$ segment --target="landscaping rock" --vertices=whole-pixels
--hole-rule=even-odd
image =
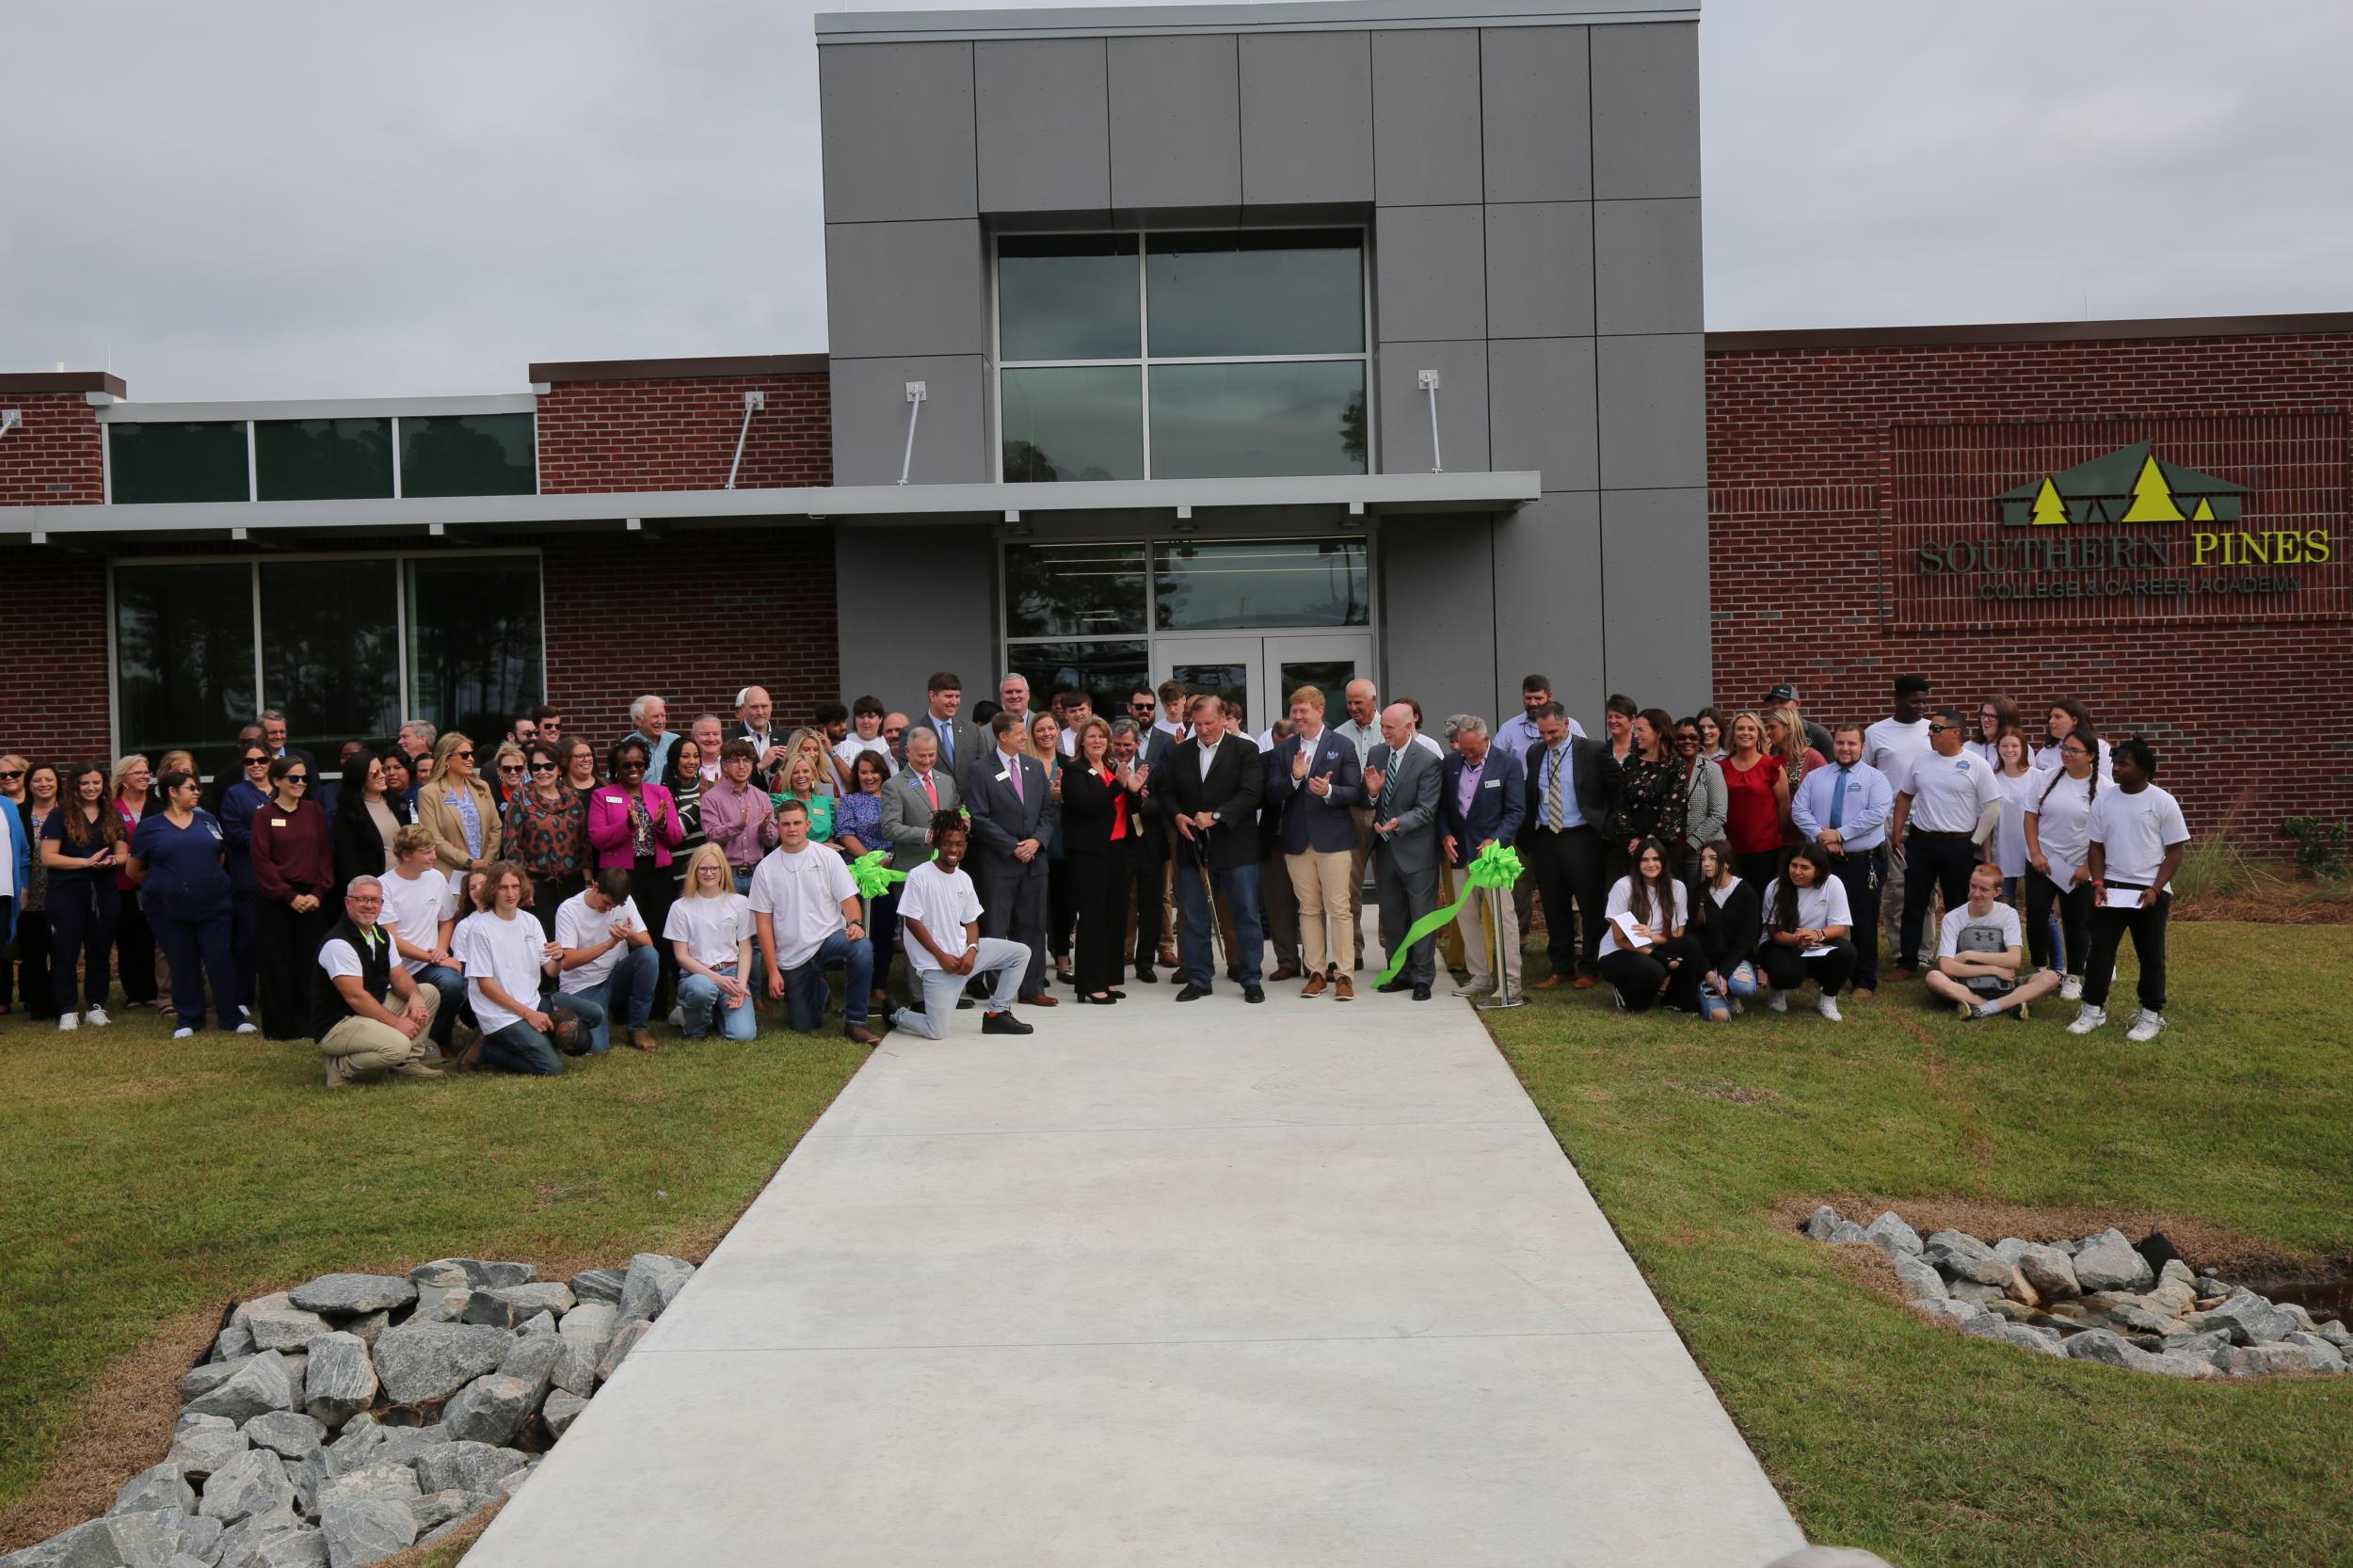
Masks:
[[[2169,1350],[2158,1353],[2145,1353],[2132,1363],[2134,1369],[2187,1380],[2197,1380],[2213,1378],[2221,1375],[2207,1357]]]
[[[305,1350],[310,1341],[331,1331],[333,1326],[316,1313],[289,1304],[249,1311],[243,1319],[244,1325],[251,1335],[257,1349],[263,1351],[297,1352]]]
[[[558,1390],[550,1394],[540,1411],[541,1418],[551,1435],[560,1439],[589,1402],[585,1398],[566,1391]]]
[[[1865,1238],[1892,1256],[1897,1253],[1916,1256],[1923,1251],[1923,1244],[1915,1230],[1893,1211],[1884,1211],[1865,1227]]]
[[[596,1374],[600,1383],[609,1381],[616,1372],[631,1352],[652,1328],[651,1323],[639,1319],[626,1323],[616,1332],[597,1366]]]
[[[2047,1303],[2076,1297],[2083,1291],[2071,1256],[2057,1248],[2039,1243],[2025,1243],[2014,1262],[2017,1270]]]
[[[616,1305],[600,1302],[584,1302],[565,1315],[557,1329],[560,1336],[567,1341],[587,1346],[599,1352],[609,1342],[621,1321]]]
[[[198,1512],[203,1517],[216,1519],[229,1526],[292,1507],[296,1496],[279,1455],[266,1449],[251,1448],[229,1461],[208,1480]]]
[[[1983,1305],[1957,1299],[1915,1299],[1908,1304],[1923,1315],[1949,1322],[1956,1328],[1980,1318],[1993,1316]]]
[[[268,1411],[294,1409],[298,1385],[292,1377],[285,1358],[274,1351],[264,1351],[235,1365],[232,1375],[208,1391],[190,1399],[185,1409],[194,1414],[224,1416],[240,1424]]]
[[[2331,1369],[2312,1352],[2301,1346],[2285,1343],[2265,1343],[2216,1352],[2215,1365],[2236,1378],[2278,1372],[2320,1372]]]
[[[494,1368],[511,1348],[514,1336],[505,1330],[490,1326],[435,1322],[409,1322],[386,1331],[373,1351],[373,1364],[388,1399],[399,1404],[445,1398],[474,1378]]]
[[[328,1568],[330,1551],[322,1532],[312,1529],[280,1531],[263,1540],[256,1549],[251,1560],[252,1568]]]
[[[600,1303],[616,1306],[619,1304],[626,1279],[626,1269],[606,1268],[585,1271],[572,1276],[568,1283],[579,1303]]]
[[[515,1331],[520,1337],[554,1337],[558,1332],[557,1319],[552,1312],[542,1311],[527,1320],[517,1325]]]
[[[567,1347],[558,1336],[549,1335],[529,1338],[520,1338],[497,1368],[498,1376],[522,1381],[530,1386],[529,1407],[536,1408],[548,1393],[555,1368],[567,1352]]]
[[[1932,1234],[1924,1241],[1923,1256],[1933,1266],[1946,1271],[1948,1261],[1957,1258],[1976,1259],[1992,1256],[1992,1249],[1976,1237],[1948,1228]]]
[[[2230,1331],[2235,1344],[2246,1346],[2282,1340],[2298,1327],[2291,1315],[2251,1292],[2238,1291],[2220,1305],[2183,1320],[2195,1331],[2219,1327]]]
[[[2057,1331],[2011,1321],[2001,1330],[2001,1336],[2005,1341],[2034,1352],[2057,1358],[2066,1358],[2062,1337]]]
[[[1998,1297],[1982,1304],[1989,1309],[2011,1323],[2036,1323],[2043,1315],[2040,1309],[2005,1297]]]
[[[328,1544],[329,1568],[363,1568],[411,1545],[418,1531],[409,1507],[403,1501],[360,1500],[329,1504],[322,1512],[321,1529]]]
[[[2185,1282],[2161,1278],[2158,1284],[2140,1297],[2140,1301],[2149,1310],[2174,1318],[2184,1317],[2196,1307],[2195,1290]]]
[[[2138,1291],[2155,1283],[2154,1272],[2119,1229],[2112,1228],[2086,1240],[2073,1260],[2076,1275],[2085,1291],[2119,1290]]]
[[[444,1321],[453,1322],[461,1320],[472,1295],[471,1288],[460,1286],[450,1288],[428,1288],[422,1289],[415,1307],[407,1320],[410,1323]]]
[[[334,1466],[323,1448],[286,1463],[288,1480],[295,1489],[297,1511],[307,1517],[315,1519],[319,1509],[318,1495],[328,1481],[340,1472],[340,1467]]]
[[[327,1480],[319,1489],[318,1502],[321,1512],[338,1503],[369,1500],[405,1501],[418,1496],[422,1491],[416,1472],[408,1464],[382,1461],[372,1456],[370,1462]]]
[[[536,1467],[536,1462],[508,1474],[498,1482],[498,1490],[510,1498],[518,1494]]]
[[[314,1313],[346,1317],[403,1307],[417,1299],[417,1287],[411,1281],[395,1276],[360,1273],[329,1273],[296,1288],[290,1294],[293,1306]]]
[[[2110,1326],[2126,1333],[2161,1336],[2183,1331],[2180,1320],[2167,1314],[2153,1312],[2141,1305],[2129,1302],[2104,1308],[2102,1313]]]
[[[168,1459],[136,1475],[120,1490],[109,1512],[115,1514],[160,1510],[176,1513],[193,1514],[197,1509],[197,1494],[179,1464]]]
[[[1993,1256],[2006,1263],[2016,1266],[2026,1248],[2033,1244],[2013,1237],[2001,1239],[1992,1249]]]
[[[210,1358],[214,1362],[232,1360],[252,1353],[256,1348],[250,1333],[241,1322],[233,1322],[222,1329],[215,1339]]]
[[[245,1433],[225,1417],[202,1416],[195,1418],[201,1424],[184,1429],[176,1434],[167,1461],[177,1465],[184,1478],[192,1482],[200,1483],[223,1464],[251,1445]],[[192,1504],[185,1512],[194,1512]]]
[[[2340,1320],[2331,1320],[2321,1324],[2313,1331],[2317,1335],[2341,1350],[2353,1350],[2353,1331],[2348,1331],[2346,1324]]]
[[[2160,1286],[2170,1283],[2177,1283],[2194,1289],[2197,1277],[2193,1270],[2178,1256],[2168,1259],[2158,1272],[2157,1282]]]
[[[455,1488],[474,1494],[490,1493],[499,1480],[528,1463],[528,1456],[512,1449],[476,1442],[451,1441],[418,1456],[413,1469],[424,1490],[437,1492]]]
[[[1868,1244],[1869,1239],[1864,1227],[1850,1221],[1840,1220],[1827,1240],[1833,1244]]]
[[[412,1269],[408,1279],[421,1289],[430,1286],[449,1287],[462,1286],[473,1288],[502,1288],[532,1283],[537,1278],[536,1266],[524,1263],[462,1258],[443,1258]]]
[[[486,1293],[508,1304],[516,1322],[520,1323],[541,1312],[550,1312],[559,1318],[572,1310],[577,1300],[566,1285],[554,1282],[536,1282],[519,1286],[493,1288]]]
[[[1973,1283],[1988,1286],[2005,1291],[2018,1272],[2013,1266],[1988,1253],[1975,1256],[1948,1252],[1944,1261],[1937,1265],[1942,1272],[1956,1283]]]
[[[298,1399],[306,1380],[308,1357],[304,1352],[283,1353],[281,1359],[291,1385]]]
[[[55,1549],[47,1560],[57,1568],[157,1568],[178,1550],[182,1535],[178,1514],[159,1511],[142,1511],[121,1514],[112,1514],[71,1529],[32,1550]]]
[[[2089,1360],[2119,1367],[2128,1366],[2132,1359],[2144,1354],[2110,1330],[2094,1328],[2069,1337],[2064,1345],[2070,1358]]]
[[[1950,1294],[1955,1298],[1988,1305],[1996,1301],[2009,1299],[2006,1291],[2000,1285],[1981,1283],[1966,1278],[1952,1280],[1948,1287]]]
[[[358,1456],[359,1463],[386,1463],[411,1465],[418,1457],[448,1443],[451,1435],[441,1424],[419,1427],[391,1427],[379,1429],[376,1440]]]
[[[1834,1208],[1825,1205],[1817,1208],[1804,1227],[1804,1233],[1813,1240],[1828,1242],[1841,1219]],[[606,1299],[601,1297],[592,1298],[581,1291],[581,1276],[575,1276],[572,1282],[574,1289],[584,1299]],[[617,1303],[618,1298],[616,1294],[610,1299]],[[613,1271],[599,1271],[609,1273]]]
[[[228,1382],[246,1364],[253,1358],[250,1353],[231,1360],[209,1362],[193,1368],[181,1379],[180,1391],[184,1401],[192,1400]]]
[[[356,1334],[342,1331],[313,1340],[304,1382],[304,1406],[309,1417],[329,1431],[337,1428],[372,1405],[380,1386],[368,1346]]]
[[[1935,1269],[1913,1254],[1899,1251],[1889,1255],[1908,1300],[1936,1300],[1949,1295],[1943,1278]]]
[[[458,1489],[450,1489],[422,1496],[409,1501],[408,1506],[419,1532],[430,1529],[452,1519],[463,1517],[478,1506],[478,1500],[472,1495]]]
[[[270,1449],[285,1459],[294,1460],[320,1448],[326,1436],[325,1425],[306,1415],[287,1411],[266,1413],[247,1422],[242,1431],[254,1447]]]
[[[658,1318],[696,1272],[694,1265],[683,1259],[664,1255],[638,1254],[631,1259],[617,1313],[623,1321],[641,1318],[649,1321]]]
[[[2170,1352],[2195,1355],[2211,1360],[2217,1352],[2232,1347],[2230,1333],[2222,1328],[2185,1335],[2169,1340],[2166,1347]]]
[[[442,1412],[442,1423],[454,1442],[477,1442],[502,1448],[511,1440],[534,1409],[537,1394],[543,1386],[521,1378],[493,1373],[474,1380],[449,1400]]]
[[[305,1530],[302,1520],[289,1507],[254,1517],[231,1527],[217,1539],[217,1568],[251,1568],[260,1548],[280,1534]]]
[[[2334,1373],[2343,1373],[2348,1369],[2347,1358],[2336,1345],[2314,1333],[2297,1331],[2287,1336],[2284,1342],[2306,1350],[2318,1364],[2317,1369]]]

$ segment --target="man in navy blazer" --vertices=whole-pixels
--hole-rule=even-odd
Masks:
[[[1448,864],[1461,871],[1489,845],[1513,846],[1526,816],[1526,776],[1515,756],[1494,744],[1484,719],[1466,714],[1456,731],[1456,748],[1443,765],[1439,819],[1440,847]],[[1488,929],[1488,895],[1474,888],[1456,918],[1469,979],[1455,995],[1475,998],[1496,989],[1490,952],[1497,935]],[[1520,984],[1520,931],[1513,899],[1508,891],[1497,900],[1505,981],[1514,992]]]
[[[1235,923],[1232,952],[1247,1003],[1262,1003],[1263,930],[1258,917],[1259,808],[1264,771],[1255,743],[1230,729],[1220,696],[1205,693],[1192,697],[1193,736],[1174,748],[1159,809],[1174,834],[1170,844],[1184,922],[1183,967],[1187,983],[1176,995],[1177,1001],[1194,1001],[1210,993],[1213,968],[1210,930],[1213,893],[1223,893]]]
[[[982,904],[981,935],[1024,943],[1032,954],[1017,999],[1032,1005],[1055,1005],[1055,999],[1046,991],[1045,960],[1048,903],[1047,846],[1054,836],[1060,811],[1042,764],[1019,750],[1023,723],[1017,715],[1000,712],[990,721],[996,749],[969,760],[965,795],[972,819],[974,879]]]
[[[1312,998],[1332,987],[1339,1000],[1353,1000],[1353,981],[1341,958],[1353,958],[1355,936],[1350,885],[1355,847],[1355,827],[1351,808],[1366,803],[1361,765],[1353,743],[1324,726],[1325,699],[1320,688],[1306,685],[1291,695],[1289,709],[1294,732],[1273,750],[1267,772],[1268,799],[1280,812],[1279,844],[1297,902],[1305,982],[1303,996]]]

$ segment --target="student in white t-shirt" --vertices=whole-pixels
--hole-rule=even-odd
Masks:
[[[393,868],[381,878],[383,903],[380,923],[391,931],[402,967],[416,984],[433,988],[440,998],[429,1033],[433,1045],[443,1057],[451,1054],[454,1027],[460,1021],[474,1023],[467,1008],[466,984],[452,949],[458,900],[445,873],[438,869],[435,840],[427,828],[411,823],[398,829],[393,840]]]
[[[1963,1017],[1983,1018],[2007,1011],[2023,1021],[2031,1001],[2058,988],[2059,976],[2046,968],[2023,982],[2018,978],[2025,959],[2022,925],[2016,907],[1997,901],[2003,880],[1998,866],[1981,862],[1971,874],[1968,903],[1948,912],[1942,920],[1935,968],[1926,975],[1926,986],[1937,998],[1955,1004]]]
[[[852,707],[850,734],[830,748],[838,778],[844,792],[854,792],[857,784],[854,773],[856,757],[869,750],[881,756],[887,777],[898,772],[898,763],[883,732],[887,713],[879,698],[870,696],[858,697]]]
[[[776,809],[777,845],[755,868],[748,894],[771,1000],[787,1000],[789,1027],[805,1033],[820,1026],[830,999],[824,971],[838,968],[844,972],[843,1014],[847,1037],[865,1045],[878,1044],[882,1035],[869,1028],[873,951],[863,922],[863,904],[844,861],[832,848],[809,840],[809,814],[803,801],[789,798]]]
[[[911,980],[920,987],[922,1008],[899,1008],[890,1017],[894,1027],[929,1040],[946,1035],[965,986],[977,976],[994,976],[990,1002],[982,1021],[983,1033],[1029,1034],[1034,1027],[1016,1016],[1012,1010],[1032,954],[1024,943],[979,936],[982,908],[972,879],[961,867],[969,840],[964,814],[942,811],[934,817],[928,837],[936,857],[918,864],[899,888],[897,907]]]
[[[540,980],[562,958],[563,947],[548,939],[536,920],[520,912],[530,888],[523,870],[514,861],[498,861],[486,868],[476,897],[477,911],[459,923],[454,938],[455,952],[468,977],[469,997],[484,1036],[475,1048],[483,1064],[527,1075],[551,1077],[565,1071],[553,1016],[539,1006]],[[549,1004],[568,1009],[578,1018],[577,1054],[584,1052],[594,1030],[605,1020],[601,1006],[592,999],[560,992]]]
[[[592,1053],[609,1049],[611,1020],[618,1016],[625,1023],[632,1048],[650,1051],[657,1048],[648,1030],[659,974],[657,954],[645,920],[631,895],[631,872],[618,867],[597,870],[584,890],[560,904],[554,919],[554,939],[562,949],[559,981],[563,991],[594,999],[605,1015],[592,1029]]]
[[[1828,854],[1815,841],[1795,848],[1780,877],[1769,883],[1763,898],[1763,940],[1758,950],[1758,963],[1769,984],[1767,1004],[1774,1013],[1787,1010],[1787,993],[1812,978],[1820,986],[1817,1010],[1830,1021],[1842,1021],[1834,996],[1852,972],[1856,953],[1850,939],[1851,914],[1844,885],[1833,873]]]
[[[2055,772],[2037,769],[2037,791],[2028,802],[2024,824],[2027,846],[2025,909],[2028,952],[2033,962],[2065,971],[2059,995],[2062,1000],[2079,1000],[2089,952],[2089,919],[2096,896],[2088,861],[2089,813],[2103,787],[2093,760],[2097,738],[2087,729],[2070,735],[2062,744],[2062,766]]]
[[[2039,769],[2047,771],[2058,769],[2064,762],[2064,745],[2069,737],[2080,732],[2098,753],[2097,772],[2103,788],[2110,787],[2114,782],[2112,747],[2105,742],[2098,740],[2096,729],[2086,708],[2074,699],[2060,699],[2050,706],[2047,717],[2048,744],[2036,753],[2034,762]]]
[[[2069,1026],[2070,1033],[2086,1034],[2103,1026],[2115,960],[2124,936],[2130,933],[2139,965],[2137,1011],[2125,1037],[2136,1044],[2152,1040],[2166,1028],[2166,935],[2171,901],[2171,884],[2190,838],[2175,797],[2153,784],[2159,760],[2145,741],[2135,735],[2113,746],[2114,789],[2104,789],[2090,806],[2087,823],[2088,858],[2098,897],[2093,912],[2081,1013]]]
[[[1662,1004],[1673,1012],[1699,1012],[1699,986],[1708,968],[1701,945],[1686,935],[1689,899],[1662,840],[1647,837],[1639,843],[1630,874],[1618,878],[1608,896],[1598,958],[1599,976],[1612,986],[1621,1011],[1639,1012]]]
[[[757,1032],[756,1012],[749,984],[755,920],[749,898],[736,892],[724,848],[709,842],[697,849],[688,860],[681,896],[670,906],[663,935],[671,944],[679,974],[677,1021],[689,1040],[707,1038],[715,1016],[724,1039],[751,1040]]]

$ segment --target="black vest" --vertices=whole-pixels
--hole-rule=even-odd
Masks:
[[[394,951],[392,934],[380,925],[376,928],[376,940],[371,944],[347,914],[327,934],[326,941],[343,940],[360,958],[363,986],[368,995],[381,1006],[388,995]],[[331,1029],[355,1014],[337,984],[321,964],[312,966],[310,1005],[312,1039],[321,1042]]]

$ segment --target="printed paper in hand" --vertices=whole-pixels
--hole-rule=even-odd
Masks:
[[[1630,911],[1619,913],[1611,918],[1618,930],[1621,944],[1635,949],[1643,949],[1651,945],[1650,939],[1639,934],[1637,929],[1641,923]]]
[[[2136,888],[2106,887],[2102,889],[2101,906],[2110,908],[2134,909],[2139,907],[2144,889]]]

